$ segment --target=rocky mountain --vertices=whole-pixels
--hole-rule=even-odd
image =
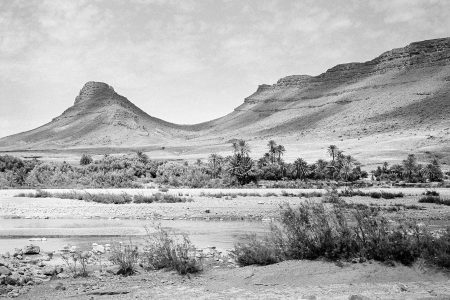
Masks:
[[[199,154],[224,149],[231,138],[246,138],[253,144],[256,153],[260,152],[268,139],[277,139],[296,151],[290,155],[295,156],[300,152],[305,158],[316,159],[318,150],[331,143],[338,144],[341,148],[352,151],[356,156],[370,157],[374,162],[411,152],[450,157],[450,37],[413,43],[405,47],[385,52],[371,61],[338,65],[317,76],[301,75],[286,76],[273,85],[263,84],[238,107],[231,113],[219,119],[195,125],[177,125],[149,116],[124,97],[114,92],[113,88],[104,83],[87,82],[76,98],[74,105],[48,124],[33,130],[0,139],[0,150],[47,149],[99,147],[171,146],[185,149],[171,154],[177,156],[194,151]]]
[[[143,145],[164,143],[175,136],[179,126],[164,121],[150,116],[136,106],[126,98],[116,93],[112,87],[105,83],[97,82],[87,82],[82,88],[73,105],[49,123],[30,131],[10,136],[0,140],[0,145],[8,148],[39,149],[53,149],[73,147],[112,146],[111,147]]]

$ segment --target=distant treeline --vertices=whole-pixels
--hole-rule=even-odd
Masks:
[[[195,163],[151,160],[145,153],[139,151],[131,155],[115,156],[104,155],[102,158],[95,160],[85,153],[81,158],[78,166],[64,162],[42,162],[35,159],[31,160],[25,160],[8,155],[0,156],[0,187],[44,187],[48,188],[75,187],[106,188],[110,187],[123,188],[137,188],[149,182],[176,187],[206,188],[240,186],[250,184],[255,184],[262,180],[266,181],[308,182],[333,181],[356,182],[370,175],[361,169],[361,165],[354,157],[345,154],[334,145],[330,145],[326,150],[330,160],[320,159],[310,165],[303,158],[298,158],[292,163],[287,163],[282,159],[286,148],[272,140],[267,143],[267,152],[260,158],[256,160],[250,157],[250,148],[247,142],[243,140],[235,140],[232,144],[232,154],[226,157],[216,154],[210,154],[207,161],[197,160]],[[416,182],[443,181],[444,175],[436,159],[426,165],[418,164],[415,156],[411,154],[400,164],[390,166],[386,163],[371,172],[371,180]]]

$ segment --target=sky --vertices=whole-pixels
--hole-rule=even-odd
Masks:
[[[199,123],[225,115],[241,104],[261,84],[273,84],[281,77],[297,74],[319,75],[336,64],[369,60],[390,49],[405,46],[411,42],[450,36],[450,0],[199,0],[0,0],[0,137],[32,129],[48,122],[73,104],[76,96],[86,81],[101,81],[113,86],[115,90],[151,115],[174,123],[185,124]]]

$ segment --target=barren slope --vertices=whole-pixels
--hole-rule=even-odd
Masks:
[[[256,154],[262,152],[267,139],[277,139],[295,151],[288,155],[299,156],[299,150],[306,159],[317,159],[317,152],[328,144],[336,143],[343,149],[352,151],[356,156],[372,158],[374,162],[394,156],[399,156],[409,152],[436,154],[442,157],[450,155],[450,59],[450,37],[413,43],[403,48],[391,50],[368,62],[343,64],[334,67],[319,76],[297,75],[282,78],[274,85],[262,85],[230,114],[212,121],[194,125],[176,125],[151,117],[123,97],[117,94],[107,84],[90,82],[84,86],[72,107],[48,124],[31,131],[0,139],[0,150],[49,149],[112,147],[164,146],[168,149],[175,148],[168,156],[179,156],[189,153],[201,156],[208,152],[225,150],[227,141],[233,138],[244,138],[250,140]]]

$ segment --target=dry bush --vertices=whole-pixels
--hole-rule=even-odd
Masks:
[[[134,274],[136,270],[138,264],[139,256],[138,247],[132,244],[130,240],[129,244],[117,243],[112,245],[111,252],[110,261],[120,266],[119,274],[127,276]]]
[[[241,265],[256,264],[263,265],[289,259],[316,259],[323,258],[333,260],[358,258],[371,259],[383,262],[399,262],[409,266],[421,257],[428,263],[438,267],[449,268],[450,248],[450,230],[438,237],[432,235],[423,227],[419,227],[411,222],[403,222],[393,227],[384,216],[380,215],[380,211],[363,205],[350,205],[340,199],[335,189],[325,196],[324,202],[331,203],[331,208],[327,208],[324,204],[312,202],[301,203],[295,208],[285,204],[281,211],[281,226],[274,226],[269,234],[263,239],[250,238],[247,243],[238,243],[235,248],[236,259]],[[346,222],[350,218],[352,222]]]
[[[187,235],[176,235],[168,230],[162,228],[160,224],[153,227],[157,230],[153,234],[150,227],[146,227],[147,235],[143,256],[143,263],[146,268],[155,270],[162,269],[176,270],[179,274],[183,275],[191,273],[196,273],[202,270],[202,261],[196,257],[196,250]]]

